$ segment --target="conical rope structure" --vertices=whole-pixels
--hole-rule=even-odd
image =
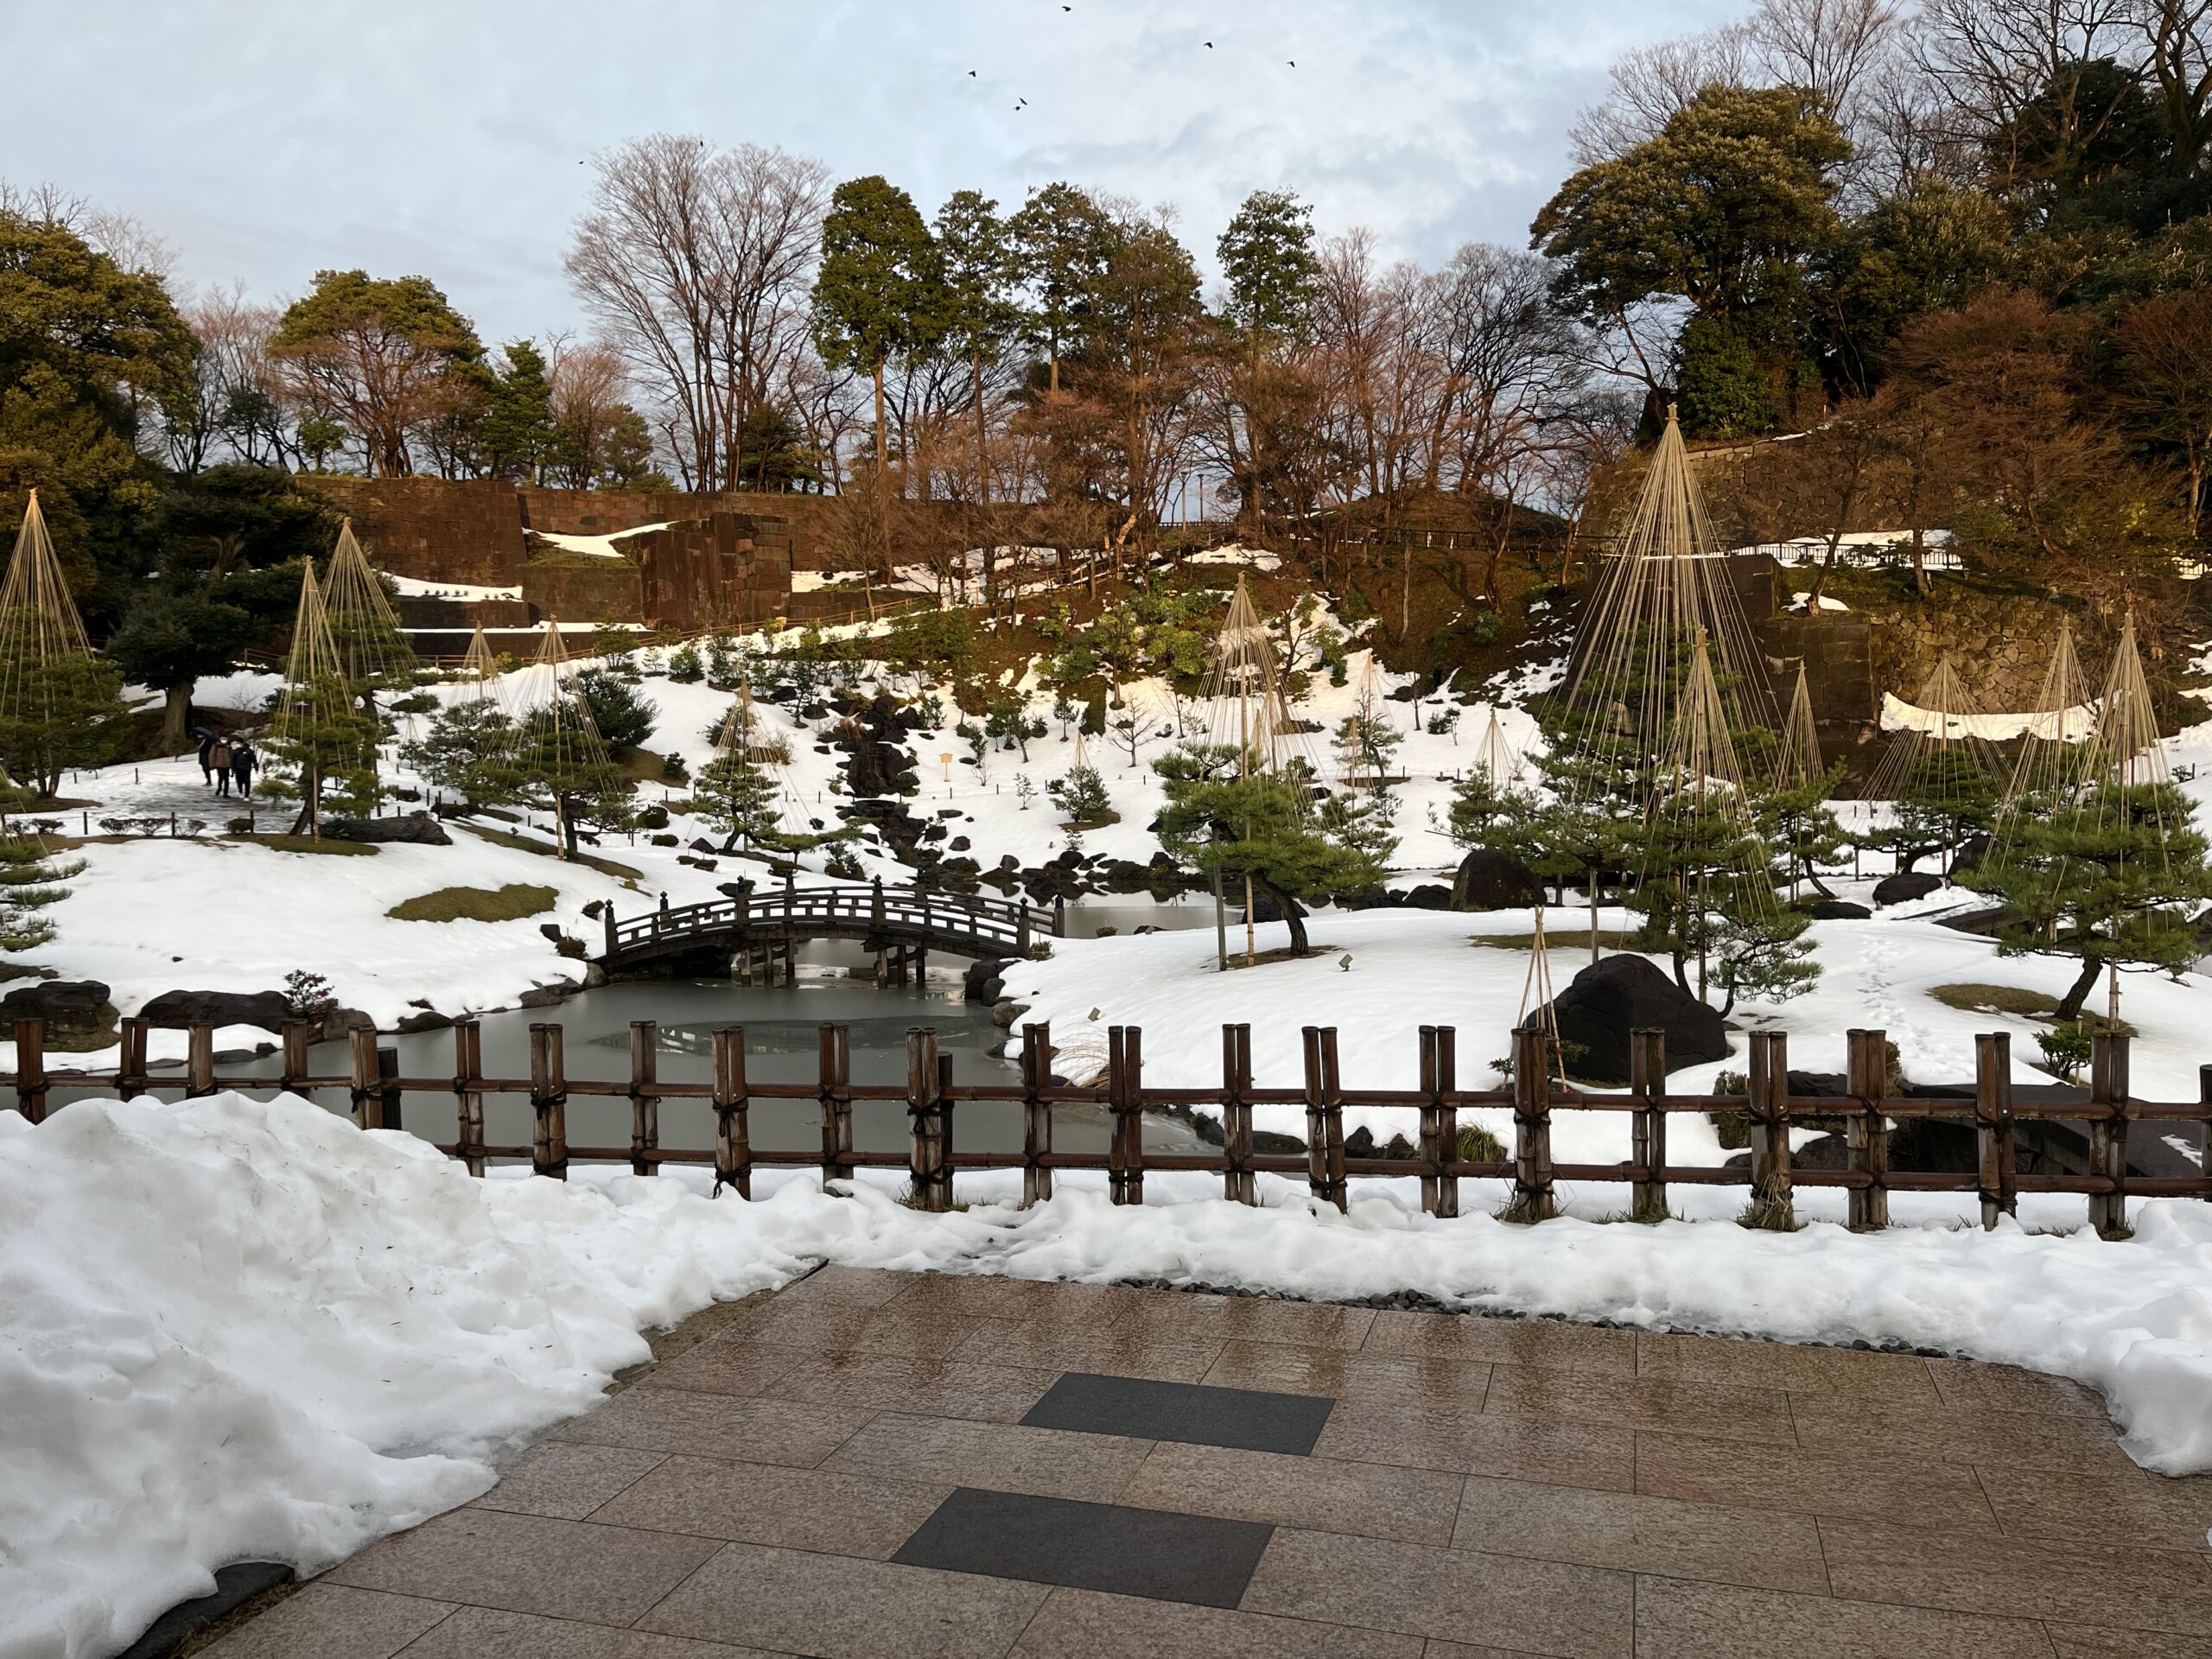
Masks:
[[[359,709],[356,685],[347,677],[330,625],[327,608],[311,561],[302,561],[302,584],[283,688],[279,695],[270,746],[283,771],[271,779],[271,793],[295,792],[302,798],[309,832],[319,836],[322,792],[327,779],[339,779],[342,790],[359,793],[359,775],[365,773],[373,790],[378,741],[377,721]]]
[[[1777,747],[1773,785],[1777,791],[1797,791],[1816,786],[1825,779],[1826,774],[1805,668],[1801,663]]]
[[[730,763],[765,780],[762,804],[772,798],[776,821],[772,831],[781,832],[791,809],[798,804],[786,774],[791,752],[787,742],[765,735],[765,727],[748,683],[740,680],[731,708],[715,734],[715,761]]]
[[[614,768],[569,657],[557,619],[548,617],[543,647],[536,661],[518,677],[511,709],[524,769],[550,806],[561,856],[568,857],[577,802],[605,794],[614,785]]]
[[[1493,796],[1503,796],[1509,788],[1522,783],[1525,770],[1523,760],[1504,734],[1496,707],[1491,707],[1484,734],[1478,745],[1471,770],[1484,779]]]
[[[1245,580],[1241,575],[1225,620],[1215,639],[1206,693],[1208,741],[1214,747],[1237,752],[1245,772],[1294,778],[1303,791],[1317,772],[1289,711],[1275,658],[1274,640],[1251,600]]]
[[[2087,741],[2095,728],[2089,686],[2075,648],[2070,622],[2062,620],[2050,659],[1997,811],[1990,856],[1993,864],[2001,863],[2012,855],[2020,827],[2031,811],[2077,798],[2083,785],[2083,765],[2091,750]]]
[[[347,518],[343,521],[324,582],[330,632],[346,678],[362,686],[404,683],[417,668],[417,659],[399,628],[397,618]]]
[[[499,681],[500,673],[496,655],[493,651],[480,620],[474,626],[468,649],[461,669],[461,677],[473,687],[476,699],[480,702],[497,704],[502,701]]]
[[[51,541],[35,489],[30,492],[3,583],[0,583],[0,752],[11,780],[42,794],[55,789],[66,767],[105,758],[103,728],[122,711],[116,700],[120,675],[93,653]]]
[[[1894,802],[1895,823],[1888,833],[1901,849],[1919,832],[1922,849],[1940,848],[1947,865],[1965,839],[1994,820],[2006,770],[1983,729],[1984,714],[1945,652],[1918,694],[1917,712],[1897,732],[1867,781],[1862,795],[1870,802]]]
[[[1356,724],[1351,741],[1340,743],[1343,782],[1376,794],[1386,785],[1384,769],[1376,763],[1376,751],[1359,739]],[[1384,696],[1381,672],[1374,653],[1370,651],[1356,690],[1355,721],[1361,722],[1381,721]]]

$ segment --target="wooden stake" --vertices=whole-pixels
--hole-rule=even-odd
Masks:
[[[563,1026],[556,1023],[533,1023],[530,1028],[533,1130],[533,1173],[565,1181],[568,1160],[565,1122],[566,1090]]]
[[[2092,1034],[2092,1103],[2101,1112],[2090,1119],[2089,1174],[2110,1180],[2110,1190],[2088,1197],[2089,1224],[2107,1237],[2126,1233],[2126,1198],[2128,1122],[2124,1115],[2129,1091],[2129,1039],[2124,1032],[2103,1031]]]
[[[1420,1031],[1420,1089],[1429,1099],[1421,1109],[1421,1155],[1432,1168],[1421,1177],[1421,1201],[1425,1212],[1450,1219],[1459,1215],[1459,1179],[1445,1167],[1458,1158],[1457,1112],[1444,1098],[1456,1089],[1456,1034],[1453,1027],[1425,1026]]]
[[[1847,1032],[1847,1088],[1858,1106],[1846,1124],[1849,1167],[1866,1179],[1865,1184],[1848,1189],[1847,1221],[1853,1230],[1878,1230],[1889,1225],[1887,1176],[1889,1144],[1888,1126],[1878,1103],[1886,1097],[1887,1069],[1885,1033],[1883,1030],[1854,1028]]]
[[[1667,1218],[1668,1196],[1664,1171],[1667,1161],[1667,1127],[1663,1107],[1667,1067],[1664,1028],[1636,1028],[1630,1032],[1630,1092],[1642,1103],[1631,1114],[1632,1163],[1647,1173],[1631,1185],[1631,1218],[1652,1223]]]
[[[1976,1141],[1981,1224],[1985,1230],[1995,1228],[1999,1215],[2017,1213],[2017,1152],[2012,1107],[2009,1033],[2002,1032],[1976,1035]]]
[[[1248,1023],[1223,1025],[1224,1196],[1229,1201],[1256,1205],[1256,1175],[1249,1166],[1253,1148],[1252,1109],[1248,1097],[1251,1086],[1250,1028]]]
[[[749,1105],[743,1027],[722,1025],[711,1033],[713,1058],[712,1103],[715,1116],[715,1182],[710,1196],[716,1198],[725,1186],[734,1189],[741,1198],[750,1200],[752,1160],[749,1142]]]
[[[649,1020],[632,1022],[630,1047],[632,1127],[631,1160],[632,1173],[642,1176],[657,1173],[658,1161],[648,1155],[658,1149],[658,1107],[660,1100],[657,1091],[658,1022]]]
[[[484,1109],[480,1024],[473,1018],[454,1023],[455,1068],[454,1086],[456,1100],[458,1152],[472,1176],[482,1177],[486,1170]]]

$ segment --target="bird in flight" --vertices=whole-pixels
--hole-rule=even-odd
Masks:
[[[972,69],[968,72],[970,78],[976,78],[977,74],[976,71]]]
[[[1294,60],[1287,60],[1288,66],[1294,68],[1297,67]]]
[[[1204,42],[1205,47],[1208,49],[1213,49],[1213,42],[1208,41]]]

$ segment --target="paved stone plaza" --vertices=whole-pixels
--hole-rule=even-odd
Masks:
[[[740,1655],[1204,1659],[1492,1659],[1531,1655],[1674,1658],[2212,1659],[2212,1478],[2161,1480],[2128,1461],[2096,1396],[2069,1383],[1993,1364],[1562,1325],[1081,1285],[826,1268],[769,1297],[702,1316],[647,1374],[522,1453],[483,1499],[371,1548],[202,1650],[217,1659],[722,1659]]]

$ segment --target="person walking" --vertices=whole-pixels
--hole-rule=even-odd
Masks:
[[[212,784],[213,779],[212,752],[217,741],[215,734],[204,728],[197,728],[200,740],[197,751],[198,761],[203,778],[203,788]]]
[[[239,798],[250,799],[253,776],[257,767],[258,756],[249,740],[241,739],[232,747],[231,768]]]
[[[232,747],[226,739],[216,738],[204,757],[203,765],[212,769],[219,798],[229,798],[232,784]]]

